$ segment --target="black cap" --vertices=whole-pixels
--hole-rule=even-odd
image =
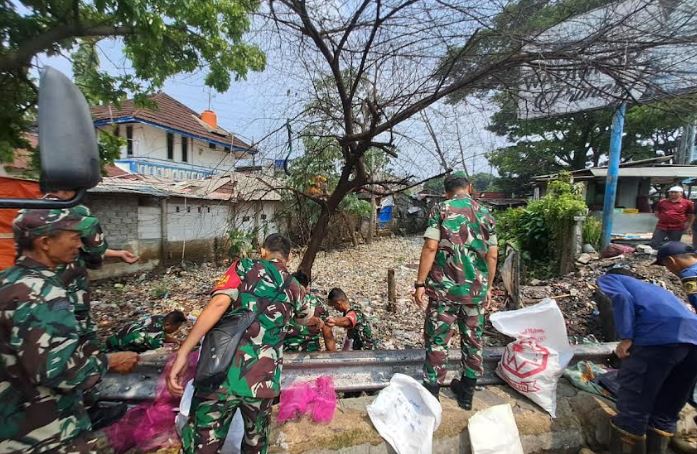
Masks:
[[[663,261],[667,258],[673,256],[685,254],[695,253],[695,249],[691,246],[687,244],[681,242],[675,241],[670,242],[666,243],[658,249],[656,262],[655,260],[654,265],[663,265]]]

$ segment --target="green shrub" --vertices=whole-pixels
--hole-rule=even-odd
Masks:
[[[562,174],[559,179],[549,183],[547,194],[542,199],[531,202],[524,208],[509,209],[497,215],[497,231],[499,238],[499,246],[511,245],[520,251],[525,264],[531,275],[537,276],[558,273],[560,268],[561,254],[573,226],[574,217],[587,214],[586,204],[578,190],[572,185],[568,174]]]
[[[602,222],[596,217],[592,216],[588,216],[584,223],[583,228],[582,235],[584,244],[589,244],[598,251],[600,250],[601,239],[602,233]]]
[[[233,228],[227,232],[228,238],[228,253],[230,258],[234,259],[247,257],[249,253],[253,251],[253,244],[256,236],[252,233]]]

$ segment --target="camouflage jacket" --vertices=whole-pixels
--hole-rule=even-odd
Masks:
[[[72,304],[60,278],[55,271],[25,257],[19,257],[16,265],[2,273],[0,281],[0,403],[0,452],[42,452],[53,451],[64,443],[91,429],[91,424],[83,406],[82,391],[93,386],[106,371],[108,363],[106,356],[94,343],[80,338]]]
[[[237,265],[237,274],[240,278],[238,299],[231,305],[230,313],[241,313],[245,311],[251,311],[257,314],[257,318],[244,333],[223,386],[231,393],[238,396],[265,399],[275,398],[280,392],[283,345],[290,318],[295,318],[301,323],[308,321],[313,315],[304,297],[304,290],[290,274],[284,265],[276,261],[241,259]],[[217,289],[214,294],[225,293],[224,289]]]
[[[159,348],[163,345],[165,340],[164,323],[164,316],[147,316],[121,329],[118,333],[107,338],[106,342],[107,348],[111,351],[125,351],[142,352]]]
[[[321,330],[311,328],[298,322],[294,319],[291,319],[287,331],[285,342],[286,347],[291,346],[299,346],[308,342],[318,342],[320,338]],[[305,297],[305,303],[314,316],[325,322],[329,315],[329,311],[327,306],[321,298],[308,293]]]
[[[91,318],[90,312],[91,296],[89,285],[88,269],[96,269],[101,267],[103,256],[108,247],[99,223],[95,222],[88,231],[82,232],[82,238],[83,246],[79,255],[73,263],[57,267],[56,271],[62,278],[68,292],[74,295],[75,315],[79,325],[79,330],[82,335],[91,340],[97,341],[96,328]],[[70,209],[84,217],[93,217],[89,209],[83,205],[78,205]]]
[[[468,305],[477,305],[481,303],[486,293],[488,285],[487,280],[488,275],[486,257],[489,247],[497,245],[494,219],[488,210],[467,195],[459,195],[451,199],[439,203],[432,209],[424,237],[439,242],[438,250],[426,283],[426,291],[429,298],[440,301],[448,301]]]
[[[343,315],[352,321],[353,325],[347,332],[347,339],[353,340],[352,350],[372,350],[377,348],[376,342],[373,337],[371,324],[369,319],[364,313],[360,304],[352,303],[350,310]]]

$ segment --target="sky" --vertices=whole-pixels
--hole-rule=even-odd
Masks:
[[[257,159],[284,159],[288,151],[285,125],[286,119],[294,115],[302,97],[302,91],[306,89],[298,77],[294,77],[292,56],[281,55],[277,52],[267,52],[267,68],[261,73],[250,72],[246,80],[234,81],[227,93],[218,93],[204,85],[205,72],[178,75],[167,81],[162,90],[199,113],[209,107],[218,115],[218,123],[224,128],[256,145],[260,151]],[[439,105],[427,112],[442,148],[448,150],[448,155],[461,162],[460,156],[464,155],[469,171],[486,172],[493,171],[483,154],[506,144],[505,140],[485,130],[492,108],[479,100],[453,106]],[[400,158],[392,162],[391,169],[402,176],[410,175],[419,178],[425,178],[442,172],[438,160],[433,153],[432,141],[420,117],[403,122],[400,128],[408,132],[412,140],[399,140]],[[121,40],[108,38],[99,43],[101,66],[113,75],[129,71],[128,60],[123,56]],[[71,61],[65,56],[48,57],[44,55],[37,57],[38,66],[49,65],[72,77]],[[293,157],[297,157],[302,151],[300,142],[295,140]],[[461,133],[458,141],[456,132]]]

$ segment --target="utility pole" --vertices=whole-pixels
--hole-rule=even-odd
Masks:
[[[623,130],[626,110],[626,102],[622,102],[615,112],[612,123],[610,147],[610,152],[604,199],[603,216],[602,225],[601,250],[607,248],[611,242],[611,238],[613,223],[613,216],[615,204],[621,152]]]

